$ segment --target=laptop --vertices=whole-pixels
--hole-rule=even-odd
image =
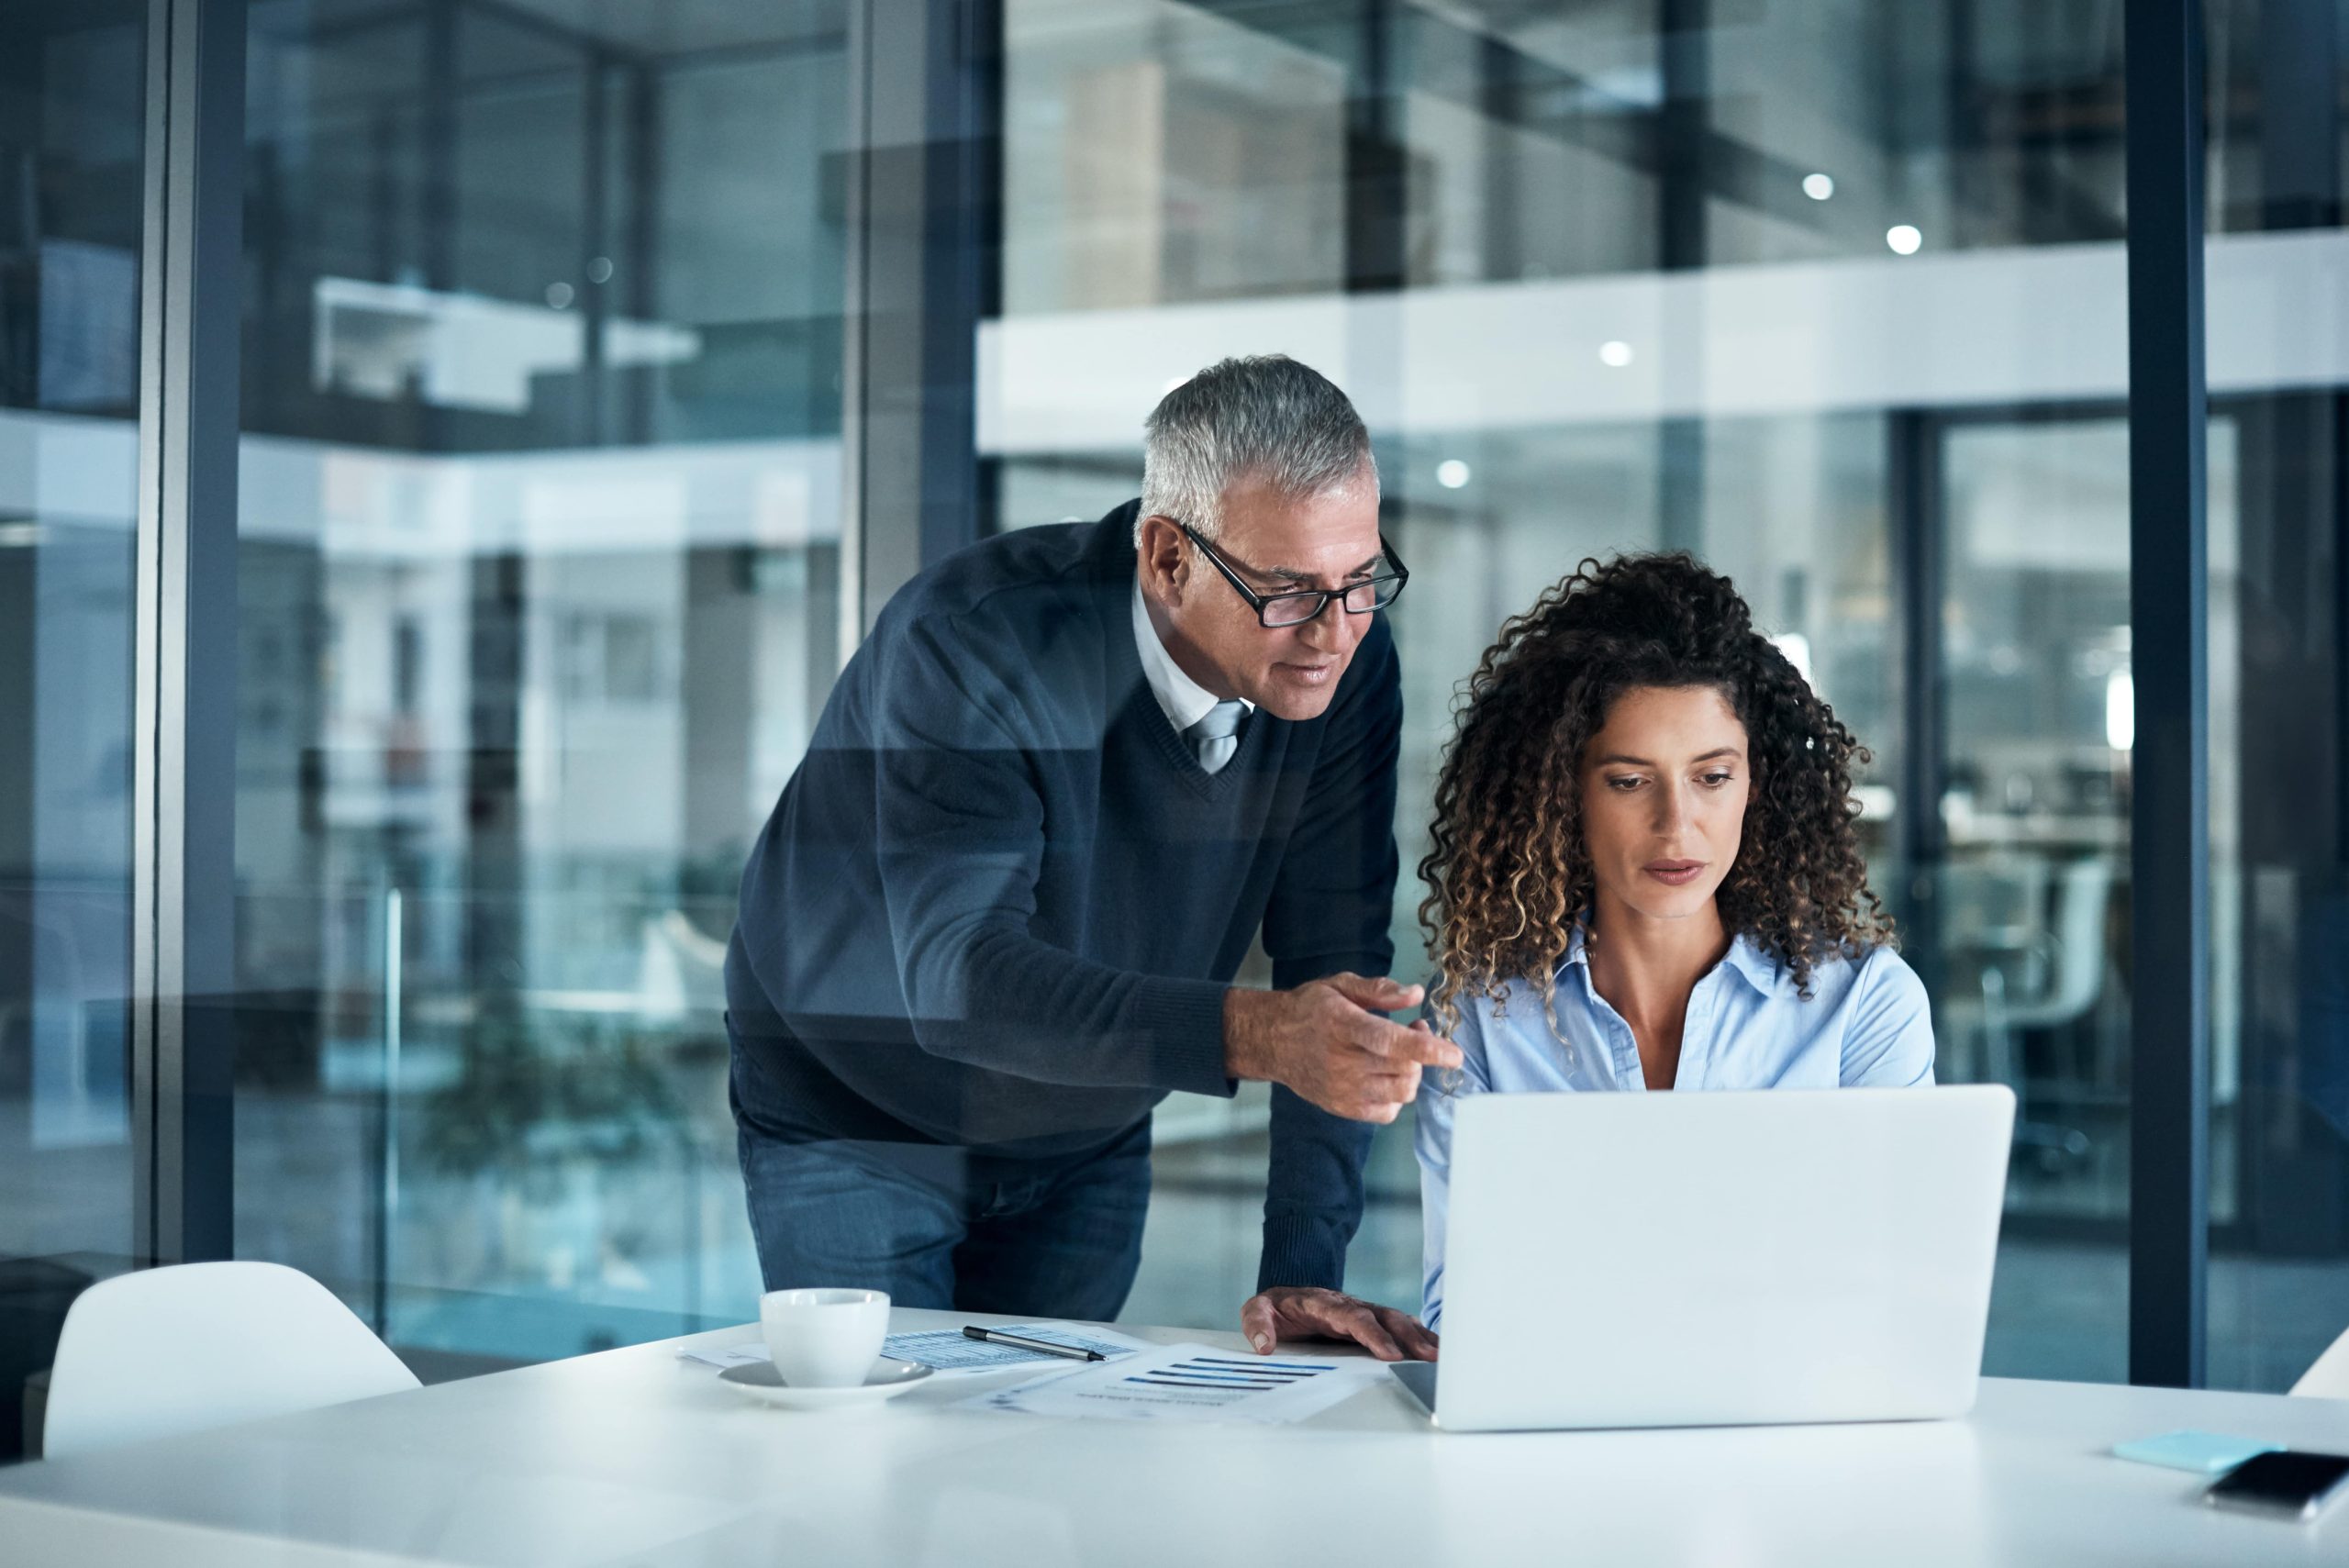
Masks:
[[[1398,1363],[1395,1373],[1446,1432],[1922,1419],[1963,1415],[1976,1396],[2014,1111],[2014,1095],[2002,1085],[1933,1088],[1484,1095],[1464,1099],[1455,1115],[1440,1362]]]

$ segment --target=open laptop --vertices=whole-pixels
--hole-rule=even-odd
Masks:
[[[1817,1422],[1945,1418],[1965,1413],[1975,1401],[2014,1110],[2012,1092],[1994,1085],[1920,1089],[1475,1095],[1461,1102],[1455,1118],[1439,1362],[1399,1363],[1397,1374],[1446,1431]]]

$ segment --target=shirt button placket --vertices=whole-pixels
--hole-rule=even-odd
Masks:
[[[1701,1088],[1709,1067],[1711,1043],[1709,1024],[1715,973],[1703,977],[1693,990],[1684,1025],[1675,1087]]]

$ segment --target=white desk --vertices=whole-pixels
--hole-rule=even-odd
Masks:
[[[2199,1503],[2194,1477],[2114,1461],[2102,1452],[2113,1440],[2189,1426],[2349,1451],[2349,1402],[1988,1380],[1970,1420],[1915,1425],[1483,1436],[1436,1435],[1397,1387],[1381,1385],[1300,1428],[1157,1427],[945,1409],[1004,1378],[941,1380],[886,1406],[846,1416],[794,1414],[751,1403],[675,1352],[682,1343],[730,1345],[756,1336],[747,1328],[662,1342],[0,1473],[0,1561],[11,1568],[139,1562],[177,1568],[421,1560],[476,1564],[637,1563],[846,1568],[857,1564],[1281,1564],[1685,1563],[1743,1567],[1841,1564],[2305,1564],[2349,1562],[2349,1508],[2317,1529],[2217,1514]],[[952,1326],[963,1315],[904,1312],[899,1327]],[[1235,1336],[1129,1329],[1151,1338],[1239,1344]]]

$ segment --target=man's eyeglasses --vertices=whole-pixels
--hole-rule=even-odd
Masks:
[[[1408,582],[1409,573],[1392,548],[1381,538],[1382,557],[1392,572],[1356,582],[1336,590],[1305,588],[1261,595],[1243,581],[1219,553],[1188,524],[1178,524],[1186,537],[1254,609],[1263,627],[1277,628],[1299,625],[1317,619],[1332,599],[1338,600],[1347,614],[1367,614],[1393,604]]]

